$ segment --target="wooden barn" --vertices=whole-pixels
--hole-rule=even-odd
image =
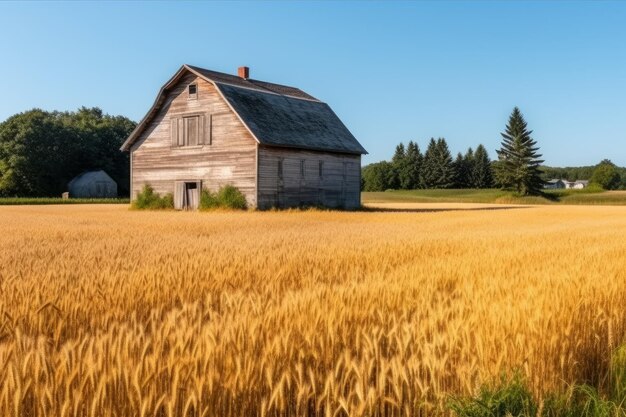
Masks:
[[[118,196],[117,191],[117,184],[104,170],[96,170],[92,171],[87,171],[80,174],[71,180],[68,184],[69,197],[73,198],[114,198]]]
[[[318,205],[332,207],[355,208],[360,206],[360,162],[365,150],[327,104],[297,88],[250,79],[248,67],[239,68],[237,76],[208,70],[184,64],[161,89],[151,109],[124,143],[121,149],[130,152],[131,170],[131,195],[134,199],[146,183],[160,193],[173,193],[176,208],[192,209],[197,207],[201,188],[213,190],[228,184],[235,186],[245,194],[249,206],[260,208]]]

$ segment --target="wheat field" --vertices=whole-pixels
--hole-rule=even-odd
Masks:
[[[449,397],[469,394],[505,374],[522,373],[537,397],[575,382],[588,382],[602,389],[607,377],[610,352],[626,341],[626,207],[530,207],[487,210],[482,206],[448,204],[421,211],[422,206],[386,207],[385,211],[344,212],[316,211],[203,213],[130,211],[124,206],[0,206],[0,416],[405,416],[445,414]]]

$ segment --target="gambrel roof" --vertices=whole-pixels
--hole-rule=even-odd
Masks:
[[[182,76],[189,72],[213,84],[224,99],[256,140],[262,145],[354,154],[366,154],[367,152],[350,132],[327,104],[297,88],[250,79],[204,69],[184,64],[175,75],[162,87],[152,108],[120,148],[126,152],[138,138],[158,111],[164,100],[167,92],[176,85]]]

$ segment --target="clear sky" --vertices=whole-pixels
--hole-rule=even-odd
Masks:
[[[184,63],[234,74],[240,65],[250,66],[253,78],[296,86],[330,104],[343,121],[369,152],[363,163],[390,158],[398,141],[417,140],[422,149],[430,137],[446,137],[453,153],[483,142],[493,158],[508,116],[515,104],[522,109],[548,164],[558,166],[594,164],[605,157],[626,166],[626,2],[463,2],[417,2],[209,3],[188,2],[122,3],[0,3],[0,120],[35,107],[51,110],[74,110],[81,106],[98,106],[110,114],[122,114],[138,122],[146,114],[162,84]]]

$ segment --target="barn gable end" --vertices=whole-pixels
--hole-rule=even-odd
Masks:
[[[184,182],[201,181],[203,188],[215,190],[221,185],[232,184],[239,188],[246,196],[250,204],[256,205],[256,141],[216,90],[214,85],[188,72],[165,95],[159,109],[135,142],[131,146],[131,192],[134,197],[145,184],[150,184],[159,193],[174,193],[176,182]],[[202,143],[192,146],[172,146],[172,126],[186,117],[200,115],[203,135]],[[188,85],[197,85],[197,98],[191,100],[188,96]]]

